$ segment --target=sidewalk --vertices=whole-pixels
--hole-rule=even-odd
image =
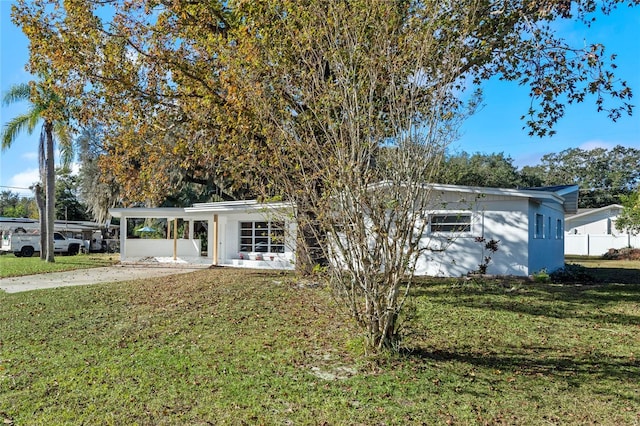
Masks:
[[[42,289],[47,289],[70,286],[87,285],[102,283],[125,281],[157,277],[193,272],[203,268],[201,266],[187,265],[180,267],[174,265],[160,266],[156,265],[150,266],[136,264],[138,265],[116,265],[107,267],[93,268],[16,277],[0,278],[0,289],[8,293],[12,293]]]

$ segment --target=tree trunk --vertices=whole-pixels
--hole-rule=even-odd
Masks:
[[[46,192],[45,196],[46,212],[46,262],[55,262],[54,253],[54,236],[55,214],[55,169],[54,154],[53,129],[53,123],[49,121],[45,121],[46,147],[46,156],[45,160],[46,180]]]
[[[46,231],[45,233],[46,225],[46,218],[45,203],[42,192],[42,188],[39,182],[34,187],[35,199],[39,214],[40,234],[40,259],[45,261],[46,257]]]
[[[296,254],[296,271],[304,275],[309,275],[313,273],[315,268],[327,266],[327,261],[322,245],[324,240],[322,231],[312,211],[302,211],[298,209],[296,216],[298,226],[297,231]]]

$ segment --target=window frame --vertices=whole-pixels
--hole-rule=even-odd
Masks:
[[[271,221],[259,220],[257,221],[248,220],[244,221],[239,221],[238,226],[239,251],[248,253],[252,252],[259,253],[276,253],[281,254],[285,253],[285,235],[286,223],[283,221]]]
[[[467,211],[447,211],[445,212],[429,213],[429,220],[428,229],[430,234],[437,235],[450,235],[454,234],[463,235],[471,235],[473,227],[472,213]],[[465,220],[449,221],[445,219],[445,221],[440,223],[434,222],[434,218],[448,218],[453,217],[457,219],[467,218]],[[448,229],[442,229],[444,228],[450,228]]]
[[[534,238],[537,239],[544,239],[544,215],[540,213],[535,213],[534,220]]]
[[[563,227],[563,223],[562,219],[558,218],[556,221],[556,239],[563,239],[564,233]]]

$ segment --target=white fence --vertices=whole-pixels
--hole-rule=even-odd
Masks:
[[[576,235],[565,235],[565,255],[577,255],[600,256],[604,254],[610,249],[619,249],[629,247],[640,248],[640,235],[623,234],[619,235],[595,234],[580,234]]]

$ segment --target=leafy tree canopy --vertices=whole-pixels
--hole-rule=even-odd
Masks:
[[[447,156],[443,163],[439,175],[436,179],[439,183],[474,186],[485,187],[514,188],[526,186],[536,186],[526,184],[523,180],[511,157],[505,157],[504,153],[483,154],[479,153],[471,154],[462,151],[461,153]]]
[[[78,200],[78,177],[72,174],[70,169],[66,168],[59,168],[56,172],[56,193],[55,204],[56,218],[59,220],[80,221],[89,220],[86,207]]]
[[[57,91],[79,101],[73,115],[81,125],[97,119],[105,126],[103,163],[121,186],[123,200],[159,204],[171,187],[184,182],[208,182],[223,199],[257,194],[249,189],[275,184],[263,173],[274,153],[265,147],[260,112],[246,107],[253,97],[265,95],[259,87],[268,78],[271,89],[282,88],[280,107],[298,113],[311,106],[293,86],[292,76],[303,77],[309,66],[319,66],[329,74],[336,72],[329,57],[319,57],[313,49],[322,39],[323,27],[332,23],[318,21],[305,1],[221,1],[193,2],[147,1],[136,2],[79,0],[71,2],[18,0],[12,16],[31,40],[30,70],[52,72]],[[462,87],[477,84],[495,75],[529,86],[533,107],[521,113],[531,134],[542,135],[552,134],[554,124],[563,116],[565,105],[593,97],[598,109],[606,111],[612,119],[631,112],[631,90],[614,76],[615,55],[608,55],[603,45],[572,46],[554,33],[553,25],[556,20],[575,19],[590,22],[598,9],[605,13],[622,4],[636,5],[639,0],[504,2],[469,0],[448,3],[399,0],[390,3],[398,14],[393,26],[410,29],[440,53],[437,62],[456,62],[450,79]],[[405,63],[407,74],[429,85],[440,72],[437,67],[426,64]],[[288,38],[282,28],[286,21],[299,26],[297,35]],[[357,13],[363,2],[345,2],[344,14]],[[368,25],[378,26],[390,16],[372,14]],[[238,54],[243,62],[242,71],[237,71]],[[385,95],[383,91],[372,94],[382,101]],[[359,46],[365,47],[366,29]]]
[[[20,196],[20,194],[9,191],[0,191],[0,216],[6,217],[23,218],[38,218],[38,211],[33,198]]]
[[[577,148],[571,148],[558,153],[548,154],[542,157],[541,164],[531,167],[523,167],[522,172],[523,176],[539,180],[543,185],[575,184],[580,186],[579,208],[595,208],[621,202],[621,196],[630,194],[632,190],[640,184],[640,150],[621,146],[617,146],[611,149],[599,148],[588,150]]]
[[[636,234],[640,233],[640,187],[639,187],[628,195],[621,196],[621,198],[624,208],[616,223],[616,227],[623,229],[631,233]]]

